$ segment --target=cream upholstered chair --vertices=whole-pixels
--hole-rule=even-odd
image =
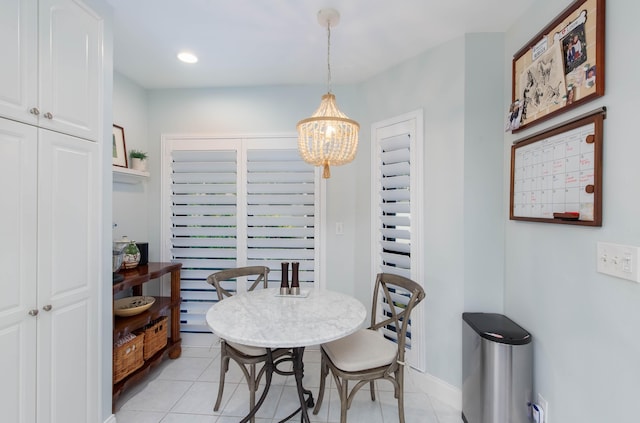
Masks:
[[[390,381],[394,387],[394,394],[398,401],[399,423],[404,423],[404,366],[406,337],[410,315],[415,306],[426,297],[424,289],[414,281],[394,274],[381,273],[377,275],[372,307],[371,326],[344,338],[321,345],[321,382],[317,402],[313,414],[318,414],[323,400],[326,377],[330,370],[339,390],[341,405],[340,423],[346,423],[347,411],[350,407],[354,396],[361,387],[369,383],[371,398],[375,402],[374,380],[383,379]],[[387,339],[378,330],[384,327],[394,327],[398,342]],[[349,381],[357,381],[349,392]],[[381,311],[379,301],[384,302]]]
[[[221,404],[226,373],[229,367],[229,360],[233,359],[240,367],[247,381],[250,394],[250,409],[255,406],[255,394],[265,370],[264,364],[256,373],[258,363],[264,363],[268,360],[266,348],[255,347],[239,344],[221,339],[221,348],[220,363],[221,361],[219,388],[216,402],[213,411],[218,411]],[[237,284],[237,278],[247,278],[247,286],[251,281],[251,285],[247,287],[247,291],[253,291],[262,281],[262,288],[268,288],[268,276],[270,269],[264,266],[248,266],[223,270],[209,275],[207,282],[215,287],[219,302],[234,294],[223,287],[221,282],[233,280]],[[275,360],[291,352],[287,349],[277,349],[272,352],[272,359]],[[251,422],[255,422],[255,417],[251,417]]]

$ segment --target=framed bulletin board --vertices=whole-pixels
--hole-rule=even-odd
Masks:
[[[576,0],[551,23],[540,32],[514,55],[512,66],[512,104],[509,112],[510,120],[506,129],[514,132],[557,115],[569,109],[604,95],[605,18],[605,0]]]
[[[510,219],[575,225],[602,226],[602,140],[604,113],[604,108],[586,115],[518,141],[511,147]]]

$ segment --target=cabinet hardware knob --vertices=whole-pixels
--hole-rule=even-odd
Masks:
[[[51,119],[49,120],[53,119],[53,115],[49,112],[48,112],[44,114],[44,117],[47,119]]]
[[[39,109],[35,107],[34,107],[29,110],[30,113],[36,116],[38,116],[40,113]]]
[[[33,309],[28,312],[28,314],[31,316],[38,316],[36,315],[40,312],[36,309]]]
[[[46,311],[50,311],[52,308],[52,306],[50,305],[45,305],[44,307],[43,305],[43,310]]]

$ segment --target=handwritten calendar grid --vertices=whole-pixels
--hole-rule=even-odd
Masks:
[[[514,158],[514,195],[513,216],[553,219],[553,213],[578,212],[580,220],[593,220],[594,194],[586,192],[586,186],[594,184],[595,166],[595,153],[594,143],[586,143],[587,136],[594,134],[595,128],[593,123],[517,148]]]

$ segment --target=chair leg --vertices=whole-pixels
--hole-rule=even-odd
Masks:
[[[403,366],[401,366],[396,372],[397,391],[396,395],[398,400],[399,423],[405,423],[404,402],[404,370]]]
[[[370,392],[371,400],[374,401],[375,401],[375,383],[376,382],[372,381],[370,383]]]
[[[250,393],[250,410],[254,409],[255,403],[255,396],[257,388],[256,377],[256,364],[250,364],[250,380],[248,384],[249,389]],[[255,423],[255,416],[252,416],[251,423]]]
[[[323,400],[325,389],[325,384],[329,371],[328,365],[323,355],[321,361],[321,370],[320,385],[315,407],[313,411],[313,415],[317,415],[320,409]]]
[[[224,346],[221,352],[221,359],[219,385],[217,399],[214,407],[214,411],[218,411],[220,407],[223,395],[223,391],[225,382],[225,375],[228,369],[229,361],[230,357],[224,353]]]
[[[347,423],[348,396],[348,382],[346,379],[342,379],[340,386],[340,396],[341,410],[340,423]]]

